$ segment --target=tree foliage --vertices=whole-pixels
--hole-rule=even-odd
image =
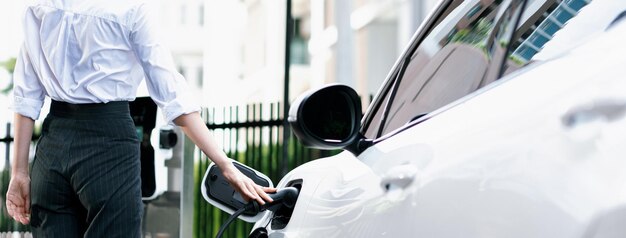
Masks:
[[[4,89],[0,89],[0,93],[5,94],[7,94],[12,90],[13,86],[13,77],[12,77],[16,63],[16,58],[11,58],[3,62],[0,62],[0,68],[3,68],[8,71],[11,76],[8,77],[10,78],[0,78],[0,81],[8,80],[9,82],[8,86]]]

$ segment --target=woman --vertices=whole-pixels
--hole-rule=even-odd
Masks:
[[[150,96],[162,110],[167,121],[178,125],[203,152],[222,169],[226,179],[247,199],[253,199],[262,204],[272,199],[265,193],[274,190],[258,186],[236,169],[222,150],[218,147],[198,114],[199,107],[190,99],[184,78],[176,70],[169,51],[159,42],[157,22],[148,4],[139,0],[40,0],[29,4],[24,18],[25,40],[18,58],[14,76],[15,146],[10,185],[7,194],[6,203],[10,216],[24,224],[31,224],[34,237],[140,237],[142,210],[140,186],[139,144],[128,108],[128,101],[134,100],[138,85],[145,78]],[[51,109],[43,124],[42,136],[39,141],[30,174],[28,164],[29,147],[34,122],[39,116],[46,95],[52,99]]]

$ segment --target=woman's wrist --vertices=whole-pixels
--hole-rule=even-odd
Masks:
[[[28,169],[21,169],[13,168],[11,171],[11,177],[29,177],[29,174]]]
[[[16,157],[15,159],[14,157],[13,163],[11,169],[11,175],[12,177],[17,176],[29,176],[29,173],[28,160],[29,159]]]
[[[228,170],[235,169],[235,168],[231,160],[231,159],[227,158],[227,157],[222,159],[214,161],[217,166],[224,171]]]

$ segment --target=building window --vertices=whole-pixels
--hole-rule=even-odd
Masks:
[[[290,56],[290,60],[292,64],[297,64],[304,65],[309,64],[309,55],[307,46],[309,40],[304,33],[302,24],[305,23],[301,19],[297,18],[294,21],[294,30],[292,40],[290,47],[291,52]]]
[[[570,0],[569,4],[577,4],[575,8],[573,8],[565,2],[556,2],[549,7],[547,11],[543,12],[543,15],[537,19],[534,25],[539,27],[534,27],[525,32],[520,39],[522,42],[515,50],[514,56],[523,58],[524,63],[530,60],[547,42],[551,40],[553,35],[564,27],[564,26],[570,19],[576,15],[579,10],[587,4],[585,1],[579,0]]]
[[[467,13],[466,18],[469,19],[470,19],[475,15],[481,10],[482,10],[483,6],[480,3],[475,6]]]
[[[205,12],[204,4],[200,4],[198,10],[199,8],[198,17],[198,23],[200,26],[204,26],[204,10]]]
[[[178,69],[177,69],[180,74],[186,79],[186,73],[184,69],[184,67],[180,66],[179,65]]]
[[[182,25],[186,25],[187,21],[187,6],[184,4],[180,6],[180,24]]]
[[[197,81],[197,86],[200,88],[204,87],[203,86],[203,69],[204,68],[200,67],[197,72],[198,72]]]

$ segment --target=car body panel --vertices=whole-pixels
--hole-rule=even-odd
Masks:
[[[291,171],[279,184],[279,188],[294,179],[303,179],[302,190],[289,224],[282,230],[269,230],[269,237],[587,237],[617,237],[626,234],[626,227],[617,225],[626,221],[626,114],[618,112],[626,109],[626,46],[626,23],[619,23],[610,30],[557,57],[523,69],[440,110],[431,118],[393,133],[356,157],[346,152],[339,155],[310,162]],[[273,214],[269,213],[255,225],[259,228],[269,223]],[[612,108],[608,113],[601,108]]]

